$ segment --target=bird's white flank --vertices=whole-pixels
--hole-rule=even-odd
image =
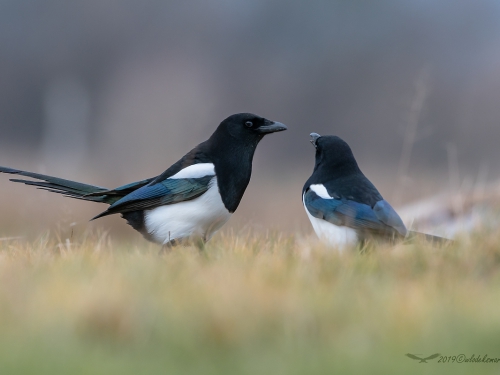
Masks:
[[[215,171],[214,164],[210,163],[199,163],[187,167],[183,169],[169,178],[170,179],[199,178],[211,175],[215,175]]]
[[[315,232],[322,242],[330,246],[335,247],[340,251],[341,251],[348,247],[356,245],[358,241],[358,236],[355,230],[348,227],[335,225],[325,220],[317,218],[311,215],[305,204],[304,197],[303,198],[303,202],[305,210]],[[312,190],[321,197],[322,196],[317,192],[322,190],[318,186],[323,188],[326,191],[323,185],[310,185]],[[323,199],[334,199],[329,196]],[[312,189],[315,186],[317,190]]]
[[[203,194],[195,199],[170,205],[161,206],[144,212],[145,224],[146,229],[156,242],[165,244],[172,240],[176,240],[186,238],[199,238],[206,241],[230,219],[231,215],[222,202],[217,183],[217,179],[215,176],[210,182],[208,190]]]

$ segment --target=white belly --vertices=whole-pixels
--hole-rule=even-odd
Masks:
[[[322,242],[330,246],[337,247],[340,251],[347,247],[356,245],[358,241],[358,237],[356,232],[354,229],[343,226],[338,226],[322,219],[318,219],[310,214],[304,203],[304,207],[315,232]]]
[[[207,242],[216,231],[220,229],[229,219],[231,215],[222,202],[219,191],[216,176],[210,181],[208,190],[201,196],[192,200],[163,206],[150,210],[144,210],[144,219],[146,229],[155,241],[162,244],[165,244],[172,240],[180,240],[189,238],[194,240],[201,239]]]

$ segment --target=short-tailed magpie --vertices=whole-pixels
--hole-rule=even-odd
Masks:
[[[206,242],[225,224],[238,207],[250,179],[254,152],[259,141],[267,134],[287,130],[286,125],[248,113],[241,113],[232,115],[223,120],[208,140],[199,144],[159,176],[132,183],[110,190],[100,187],[35,173],[8,168],[0,167],[0,172],[25,176],[38,180],[11,179],[11,181],[22,183],[74,198],[110,204],[109,208],[92,219],[119,213],[134,229],[138,230],[146,239],[167,246],[188,240]]]
[[[394,239],[403,239],[409,236],[422,236],[430,240],[440,242],[449,240],[434,236],[407,230],[403,222],[397,213],[362,172],[358,166],[351,149],[345,141],[336,136],[321,136],[316,133],[311,133],[311,142],[316,149],[314,171],[303,187],[302,198],[306,212],[317,235],[328,244],[342,248],[371,238]]]

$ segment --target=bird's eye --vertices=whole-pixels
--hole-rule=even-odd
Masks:
[[[247,121],[246,123],[245,121],[245,126],[249,128],[253,126],[253,122],[249,121]]]

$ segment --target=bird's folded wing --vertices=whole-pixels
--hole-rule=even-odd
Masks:
[[[216,177],[213,174],[198,178],[170,179],[166,179],[160,182],[150,185],[146,185],[130,193],[113,204],[105,211],[93,219],[112,214],[151,209],[159,206],[177,203],[197,198],[209,189],[211,180]]]
[[[345,199],[324,199],[320,197],[313,191],[309,189],[304,196],[304,203],[310,214],[317,218],[322,219],[339,226],[346,226],[356,230],[365,231],[385,235],[391,235],[399,229],[390,225],[394,220],[390,212],[388,212],[386,206],[382,207],[387,217],[392,220],[387,221],[386,218],[368,205]]]

